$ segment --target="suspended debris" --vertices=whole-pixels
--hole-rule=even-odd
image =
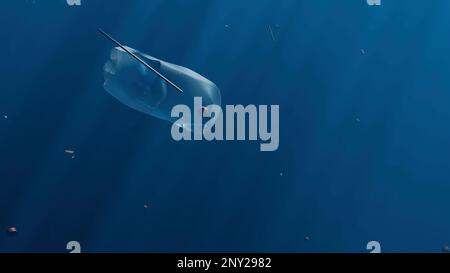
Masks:
[[[17,233],[17,228],[15,227],[11,227],[7,228],[7,235],[10,236],[15,236]]]

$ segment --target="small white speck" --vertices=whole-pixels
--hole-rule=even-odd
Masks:
[[[280,172],[280,176],[283,176],[283,172]]]
[[[357,117],[355,120],[358,122],[360,122],[360,119]]]
[[[366,51],[364,49],[360,49],[361,54],[364,55],[366,54]]]
[[[4,115],[4,119],[8,119],[8,116],[6,115]]]

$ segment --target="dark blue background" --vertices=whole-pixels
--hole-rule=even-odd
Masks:
[[[201,252],[205,251],[268,252],[366,252],[366,243],[374,239],[381,243],[383,252],[412,251],[439,252],[450,240],[449,196],[450,192],[450,79],[448,72],[450,65],[450,2],[446,0],[383,0],[380,7],[367,6],[366,1],[298,0],[208,0],[141,0],[119,1],[82,0],[82,6],[69,7],[64,0],[7,0],[0,4],[0,114],[9,116],[0,120],[0,229],[17,226],[18,235],[10,238],[4,231],[0,235],[0,252],[64,252],[67,241],[78,240],[84,252]],[[102,67],[113,45],[96,31],[99,26],[123,43],[159,58],[191,68],[213,81],[221,88],[223,104],[280,104],[280,149],[275,152],[260,152],[258,142],[174,142],[170,136],[170,124],[127,108],[104,91]],[[77,151],[74,159],[64,153],[65,148]],[[269,24],[274,32],[275,42],[268,29]]]

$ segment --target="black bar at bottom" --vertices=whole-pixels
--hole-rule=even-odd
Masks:
[[[143,269],[138,272],[258,272],[307,272],[330,268],[337,269],[357,269],[362,270],[366,268],[384,270],[394,264],[399,264],[404,269],[409,267],[417,269],[419,266],[434,267],[440,264],[446,266],[450,258],[450,254],[339,254],[290,254],[254,253],[232,254],[228,253],[202,254],[198,253],[192,254],[93,254],[80,253],[82,254],[0,254],[0,262],[5,265],[13,264],[16,268],[22,266],[29,267],[28,258],[34,259],[33,265],[51,266],[55,263],[69,265],[73,269],[77,268],[84,269],[89,268],[93,265],[98,265],[105,269],[109,268],[113,269],[124,268],[128,269],[135,268]]]

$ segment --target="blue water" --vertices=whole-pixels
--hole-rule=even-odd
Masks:
[[[450,53],[450,1],[383,0],[380,7],[368,6],[365,1],[297,0],[209,0],[141,0],[119,1],[82,0],[82,6],[68,6],[64,0],[7,0],[0,5],[0,78],[0,230],[17,227],[17,236],[0,233],[0,252],[66,252],[67,241],[79,241],[84,252],[366,252],[367,241],[380,241],[383,252],[440,252],[442,246],[450,244],[449,196],[450,192]],[[280,104],[280,146],[277,152],[260,152],[258,141],[194,142],[172,140],[169,123],[127,108],[103,90],[103,66],[113,45],[96,31],[99,26],[123,43],[159,58],[190,68],[214,82],[222,90],[222,104]],[[75,151],[74,158],[65,153],[66,148]]]

